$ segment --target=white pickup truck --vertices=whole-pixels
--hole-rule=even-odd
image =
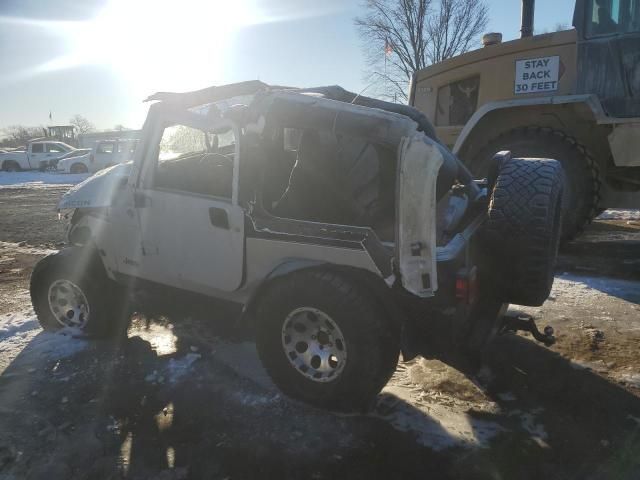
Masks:
[[[52,160],[55,160],[64,155],[77,150],[80,155],[83,151],[62,142],[56,141],[34,141],[27,144],[26,148],[5,153],[0,153],[0,166],[3,171],[15,171],[37,169],[43,170],[52,165]]]
[[[55,162],[56,170],[68,173],[94,173],[105,168],[132,160],[138,141],[137,139],[114,139],[110,140],[104,140],[96,142],[93,149],[79,155],[75,152],[71,152],[63,156]]]

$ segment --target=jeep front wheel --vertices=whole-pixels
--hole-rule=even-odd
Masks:
[[[399,357],[399,337],[381,311],[375,299],[364,289],[335,273],[315,270],[306,270],[275,281],[261,301],[257,313],[257,348],[261,361],[277,386],[287,395],[321,407],[345,411],[366,409],[394,372]]]
[[[43,329],[49,331],[54,331],[66,328],[72,328],[87,336],[100,337],[123,332],[118,327],[127,324],[127,311],[123,303],[119,301],[120,296],[115,294],[115,287],[99,268],[90,249],[74,248],[65,249],[44,258],[37,263],[32,273],[30,284],[30,292],[34,310]]]

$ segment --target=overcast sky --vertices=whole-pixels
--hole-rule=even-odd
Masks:
[[[0,0],[0,128],[14,124],[30,125],[65,124],[73,114],[81,113],[99,128],[110,128],[119,123],[137,129],[144,120],[147,108],[141,101],[154,91],[185,91],[211,85],[258,78],[268,83],[298,86],[337,84],[358,92],[368,84],[362,73],[364,68],[359,39],[353,26],[353,18],[361,12],[361,2],[355,0],[82,0]],[[506,41],[519,36],[520,1],[516,0],[488,0],[491,20],[487,30],[502,32]],[[573,12],[573,0],[537,0],[536,5],[536,31],[553,30],[557,23],[570,25]]]

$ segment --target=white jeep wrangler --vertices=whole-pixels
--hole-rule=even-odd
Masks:
[[[456,352],[481,349],[499,325],[507,302],[539,306],[549,295],[558,245],[563,179],[558,161],[538,159],[511,159],[508,152],[497,155],[491,178],[475,182],[460,161],[437,141],[427,118],[412,108],[354,95],[336,86],[304,90],[279,88],[252,81],[181,94],[155,94],[133,162],[108,168],[71,189],[61,200],[59,209],[74,209],[68,233],[69,247],[38,262],[31,279],[32,302],[42,326],[48,331],[73,326],[93,336],[112,332],[121,313],[123,293],[144,289],[178,289],[243,304],[242,319],[255,328],[257,347],[262,362],[277,385],[288,395],[325,407],[346,410],[365,407],[390,379],[401,351],[405,360],[421,353],[446,358]],[[428,350],[417,352],[415,338],[424,337]]]

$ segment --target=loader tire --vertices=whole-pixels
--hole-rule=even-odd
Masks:
[[[580,234],[586,225],[592,221],[598,211],[600,184],[598,166],[592,154],[574,138],[561,131],[543,127],[524,127],[511,130],[490,141],[467,165],[476,177],[486,177],[491,165],[491,160],[497,151],[510,150],[513,158],[535,158],[554,159],[560,162],[565,174],[563,217],[560,241],[565,242]]]

